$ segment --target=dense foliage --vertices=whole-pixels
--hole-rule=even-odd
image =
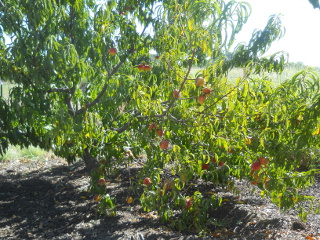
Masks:
[[[114,214],[114,204],[110,195],[106,193],[105,179],[112,170],[142,156],[146,161],[135,189],[144,191],[140,199],[145,210],[157,210],[162,219],[168,221],[176,217],[173,210],[181,210],[181,216],[173,223],[180,229],[189,228],[206,229],[206,212],[221,205],[221,199],[214,194],[208,195],[198,189],[190,191],[192,185],[200,179],[232,189],[234,180],[246,178],[262,190],[261,194],[268,196],[283,209],[310,198],[299,195],[299,189],[307,187],[313,183],[314,169],[297,171],[306,158],[315,152],[319,139],[319,76],[308,70],[298,73],[291,79],[278,86],[272,85],[272,81],[264,76],[264,72],[282,72],[286,56],[280,52],[268,57],[261,57],[275,40],[281,37],[284,33],[279,16],[271,16],[265,28],[254,32],[248,45],[241,44],[231,51],[236,35],[248,19],[251,9],[247,3],[232,1],[165,0],[161,1],[147,0],[107,1],[103,3],[87,0],[51,1],[6,1],[0,8],[0,78],[15,84],[10,93],[9,100],[1,99],[0,110],[0,153],[4,152],[9,144],[25,146],[32,145],[53,150],[55,154],[67,158],[70,163],[81,157],[92,172],[92,192],[96,193],[95,200],[101,202],[101,211]],[[227,73],[234,67],[243,67],[244,73],[235,79],[227,79]],[[251,77],[257,72],[261,77]]]
[[[310,4],[315,8],[316,8],[320,9],[320,4],[319,0],[309,0]]]

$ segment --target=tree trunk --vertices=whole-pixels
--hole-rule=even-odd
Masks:
[[[98,167],[98,162],[96,158],[92,156],[87,148],[84,151],[83,159],[85,163],[87,172],[89,173],[93,172],[91,171],[95,169]]]

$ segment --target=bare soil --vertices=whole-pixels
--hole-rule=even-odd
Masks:
[[[267,199],[261,198],[258,192],[252,194],[252,188],[245,182],[237,182],[237,187],[241,195],[236,196],[230,192],[220,191],[225,200],[219,209],[211,213],[209,217],[217,219],[211,226],[212,232],[205,237],[201,238],[194,233],[178,232],[171,230],[167,225],[160,222],[155,212],[145,213],[139,204],[139,196],[130,189],[130,179],[135,172],[139,171],[137,166],[121,169],[120,173],[109,179],[107,186],[111,196],[117,198],[117,215],[113,217],[106,217],[98,214],[95,203],[90,192],[88,192],[90,178],[85,172],[83,164],[79,162],[69,165],[62,159],[54,157],[49,157],[44,159],[18,160],[0,163],[0,239],[128,239],[132,240],[155,239],[173,239],[177,240],[188,239],[296,239],[320,239],[320,215],[309,215],[308,220],[305,224],[296,217],[297,213],[293,210],[283,213]],[[305,194],[320,198],[320,177],[318,176],[314,186],[306,190]],[[127,196],[134,196],[134,201],[130,205],[126,201]]]

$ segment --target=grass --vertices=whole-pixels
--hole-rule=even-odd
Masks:
[[[32,160],[36,160],[42,158],[43,158],[48,155],[48,152],[37,147],[33,147],[31,146],[27,148],[21,148],[17,146],[14,146],[10,145],[6,153],[2,156],[0,154],[0,162],[3,161],[23,160],[27,159]]]
[[[287,64],[284,70],[281,74],[273,73],[266,73],[258,75],[258,74],[251,75],[252,78],[259,78],[268,77],[268,78],[273,80],[274,84],[276,85],[280,84],[285,81],[292,78],[295,74],[309,67],[307,66],[302,63],[298,62],[299,63],[287,63]],[[10,89],[16,85],[14,84],[8,83],[3,81],[1,85],[0,83],[0,97],[2,97],[6,100],[8,100],[9,96]],[[235,68],[230,71],[227,77],[227,78],[231,80],[231,81],[239,77],[243,77],[244,75],[244,69],[240,68]],[[195,76],[197,72],[202,70],[204,68],[197,67],[193,67],[191,71],[191,75]],[[310,68],[314,71],[320,76],[320,68],[318,67],[316,68]]]
[[[9,97],[9,92],[12,87],[16,85],[9,83],[5,82],[1,82],[3,83],[0,83],[0,97],[2,97],[7,100]]]
[[[261,75],[255,74],[251,75],[251,78],[260,78],[267,77],[272,80],[275,85],[278,85],[289,79],[290,79],[297,73],[309,67],[307,66],[306,66],[301,63],[288,63],[285,68],[283,72],[281,74],[275,73],[269,73],[259,74]],[[240,68],[236,68],[231,70],[227,76],[227,78],[231,80],[231,81],[239,77],[243,77],[244,75],[244,69]],[[193,67],[191,73],[194,76],[197,72],[202,70],[202,68],[197,67]],[[315,72],[320,76],[320,68],[310,68]]]
[[[10,145],[6,153],[4,155],[0,155],[0,162],[4,161],[21,160],[30,159],[28,160],[43,158],[48,155],[48,152],[37,147],[21,148],[17,146],[14,146]],[[13,84],[4,82],[1,82],[0,87],[0,95],[3,99],[8,100],[9,96],[9,92],[12,87],[16,85]]]

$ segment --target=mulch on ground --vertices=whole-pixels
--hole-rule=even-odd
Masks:
[[[165,224],[161,224],[155,212],[143,212],[139,203],[139,197],[130,189],[130,178],[137,170],[137,164],[127,168],[120,169],[121,178],[111,177],[108,181],[108,188],[111,196],[117,198],[117,215],[113,217],[106,217],[98,214],[95,203],[90,192],[88,192],[90,178],[86,173],[82,162],[77,162],[69,166],[65,160],[49,156],[44,159],[35,159],[17,160],[0,163],[0,239],[134,239],[182,239],[199,239],[196,233],[184,233],[173,231]],[[209,217],[216,220],[212,224],[213,232],[204,239],[320,239],[320,215],[309,215],[308,220],[305,224],[296,217],[297,213],[293,210],[283,213],[267,199],[261,198],[258,193],[252,193],[252,189],[245,181],[236,184],[240,194],[236,196],[232,193],[221,190],[220,194],[226,199],[221,207],[215,211],[210,213]],[[314,196],[320,199],[320,179],[318,175],[314,186],[306,190],[304,194]],[[129,204],[125,201],[129,195],[134,197],[133,203]]]

